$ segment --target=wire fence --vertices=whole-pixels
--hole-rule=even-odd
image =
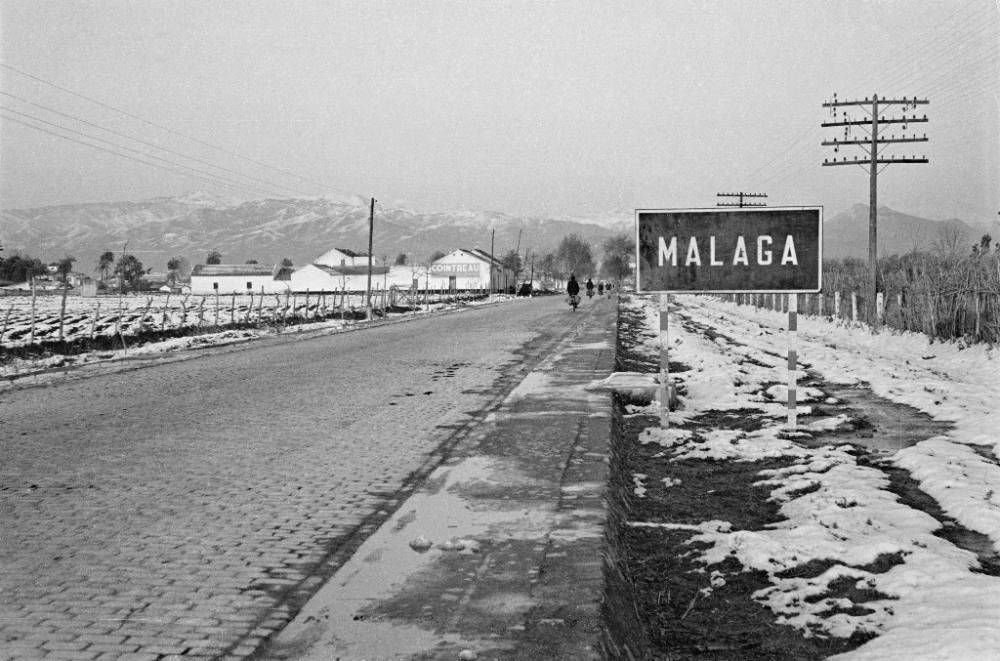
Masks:
[[[371,313],[366,292],[335,291],[270,294],[264,293],[199,295],[163,293],[114,296],[71,296],[65,291],[50,295],[30,294],[5,298],[0,309],[0,361],[12,357],[26,357],[50,354],[73,354],[96,349],[118,349],[168,338],[216,332],[223,330],[290,326],[328,320],[359,320],[407,313],[482,299],[491,294],[484,290],[422,290],[391,288],[371,292]]]
[[[858,260],[827,261],[824,265],[824,288],[821,294],[799,294],[798,312],[875,326],[922,333],[939,340],[961,339],[967,342],[1000,343],[1000,253],[994,251],[961,258],[923,254],[890,257],[879,261],[880,290],[874,305],[870,305],[869,274],[866,262]],[[772,294],[733,294],[726,297],[736,302],[774,310],[788,311],[788,295]]]

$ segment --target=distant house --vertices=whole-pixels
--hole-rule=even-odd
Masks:
[[[479,249],[458,249],[433,262],[429,268],[430,287],[445,289],[477,289],[504,290],[515,285],[514,280],[514,273],[494,257]]]
[[[292,268],[279,265],[241,264],[199,264],[191,271],[190,293],[203,295],[212,294],[280,293],[291,291],[291,282]]]
[[[334,248],[314,259],[312,264],[333,267],[348,267],[363,266],[367,268],[368,260],[368,254],[354,251],[349,249],[341,248]]]

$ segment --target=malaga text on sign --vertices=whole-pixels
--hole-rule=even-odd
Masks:
[[[637,247],[637,290],[641,292],[680,292],[703,293],[736,292],[819,292],[821,287],[822,245],[822,209],[818,207],[773,207],[769,208],[737,209],[636,210]]]

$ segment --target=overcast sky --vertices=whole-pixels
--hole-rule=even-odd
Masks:
[[[0,72],[2,208],[20,208],[89,201],[136,200],[197,190],[241,198],[353,193],[424,211],[466,208],[524,215],[592,214],[638,208],[714,207],[717,192],[763,192],[772,206],[822,204],[830,215],[868,199],[868,175],[860,166],[822,167],[823,157],[865,155],[858,147],[836,153],[819,143],[844,133],[819,126],[832,118],[822,102],[872,96],[928,98],[916,112],[931,119],[906,130],[931,139],[885,152],[931,159],[924,165],[891,165],[880,174],[879,203],[924,217],[992,221],[1000,208],[1000,11],[997,0],[622,0],[510,1],[168,0],[0,0]]]

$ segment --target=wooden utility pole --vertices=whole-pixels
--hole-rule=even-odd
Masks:
[[[371,294],[372,268],[373,234],[373,226],[375,198],[371,198],[370,207],[369,223],[368,254],[367,285],[366,290],[366,318],[372,319]]]
[[[903,133],[898,139],[893,133],[888,137],[879,134],[882,126],[900,123],[905,132],[909,124],[929,122],[927,116],[917,117],[916,112],[917,106],[930,103],[927,99],[908,98],[894,99],[880,99],[877,95],[861,100],[839,101],[834,93],[833,100],[822,104],[824,108],[830,108],[833,121],[822,123],[822,127],[844,127],[844,138],[822,141],[822,146],[832,146],[836,155],[842,146],[858,147],[867,152],[867,158],[825,158],[822,166],[857,165],[863,169],[867,166],[869,177],[869,255],[868,314],[869,321],[874,327],[879,322],[876,301],[880,285],[878,277],[877,258],[877,177],[880,171],[891,164],[910,163],[929,163],[925,155],[921,158],[881,154],[887,144],[929,142],[925,132],[920,138],[914,134],[908,137]],[[842,110],[838,121],[837,108],[857,107],[869,115],[866,119],[854,120]],[[902,106],[902,117],[882,118],[879,113],[892,106]],[[860,126],[868,135],[855,140],[850,132],[853,126]],[[906,115],[912,108],[913,116]]]
[[[494,254],[495,232],[495,227],[491,233],[491,239],[490,258],[491,262],[490,267],[490,284],[491,294],[493,293],[494,285],[494,278],[493,274],[495,271],[495,259]]]
[[[717,197],[729,197],[738,198],[738,203],[730,202],[717,202],[716,207],[762,207],[767,206],[765,202],[758,203],[748,202],[744,202],[744,198],[766,198],[768,194],[758,193],[749,193],[740,192],[736,193],[717,193]]]
[[[515,269],[515,284],[514,282],[515,289],[518,285],[518,282],[521,269],[520,259],[520,255],[519,251],[521,239],[523,228],[519,228],[518,237],[516,245],[515,254],[515,259],[513,265]]]

